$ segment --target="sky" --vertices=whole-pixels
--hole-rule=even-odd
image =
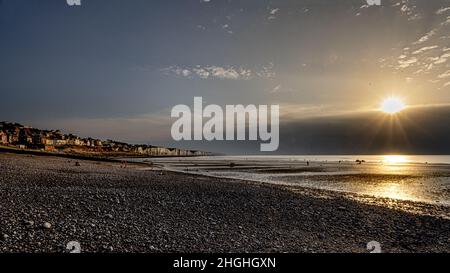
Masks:
[[[65,0],[0,0],[0,120],[13,121],[40,128],[61,129],[68,133],[129,142],[191,148],[231,154],[254,154],[259,152],[259,142],[174,142],[170,135],[170,128],[174,120],[170,118],[170,109],[177,104],[193,105],[194,96],[202,96],[205,104],[280,104],[280,154],[418,153],[425,154],[450,154],[449,136],[450,90],[450,0],[381,0],[381,5],[368,5],[365,0],[244,0],[172,0],[158,1],[82,0],[81,6],[68,6]],[[383,99],[395,95],[411,107],[394,121],[376,111]],[[372,130],[361,130],[365,126]]]

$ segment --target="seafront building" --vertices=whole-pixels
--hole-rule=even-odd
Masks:
[[[106,153],[104,154],[122,153],[143,156],[196,156],[207,155],[203,152],[174,148],[159,147],[150,145],[136,145],[110,140],[103,141],[99,139],[90,138],[81,138],[72,134],[64,134],[58,130],[42,130],[26,126],[16,123],[0,122],[0,145],[24,149],[29,149],[45,151],[62,151],[80,153]]]

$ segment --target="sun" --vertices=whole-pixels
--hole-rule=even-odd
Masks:
[[[394,114],[398,113],[406,108],[406,106],[399,98],[393,97],[392,97],[385,99],[382,103],[381,107],[381,111],[382,111],[389,114]]]

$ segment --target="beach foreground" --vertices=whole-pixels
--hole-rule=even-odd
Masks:
[[[450,220],[438,217],[419,215],[355,201],[336,194],[320,194],[325,191],[306,189],[294,192],[281,186],[267,184],[178,173],[146,168],[141,164],[128,164],[74,160],[65,158],[32,156],[1,153],[0,158],[0,252],[66,252],[67,242],[79,241],[82,252],[367,252],[367,242],[379,241],[383,252],[450,252]]]

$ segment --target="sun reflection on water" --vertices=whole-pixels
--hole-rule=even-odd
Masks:
[[[381,159],[383,164],[380,167],[379,172],[380,176],[387,175],[383,178],[374,183],[366,184],[366,188],[365,191],[377,196],[403,200],[415,200],[420,193],[417,192],[417,188],[411,185],[411,177],[407,177],[412,174],[414,169],[412,166],[413,161],[409,156],[401,155],[383,155]]]
[[[386,155],[384,156],[383,157],[383,162],[386,164],[401,164],[410,162],[410,161],[407,156],[399,155]]]
[[[393,182],[391,183],[381,183],[373,188],[372,190],[374,194],[380,196],[394,199],[407,200],[415,200],[416,198],[415,194],[411,192],[411,190],[408,186],[401,182]]]

